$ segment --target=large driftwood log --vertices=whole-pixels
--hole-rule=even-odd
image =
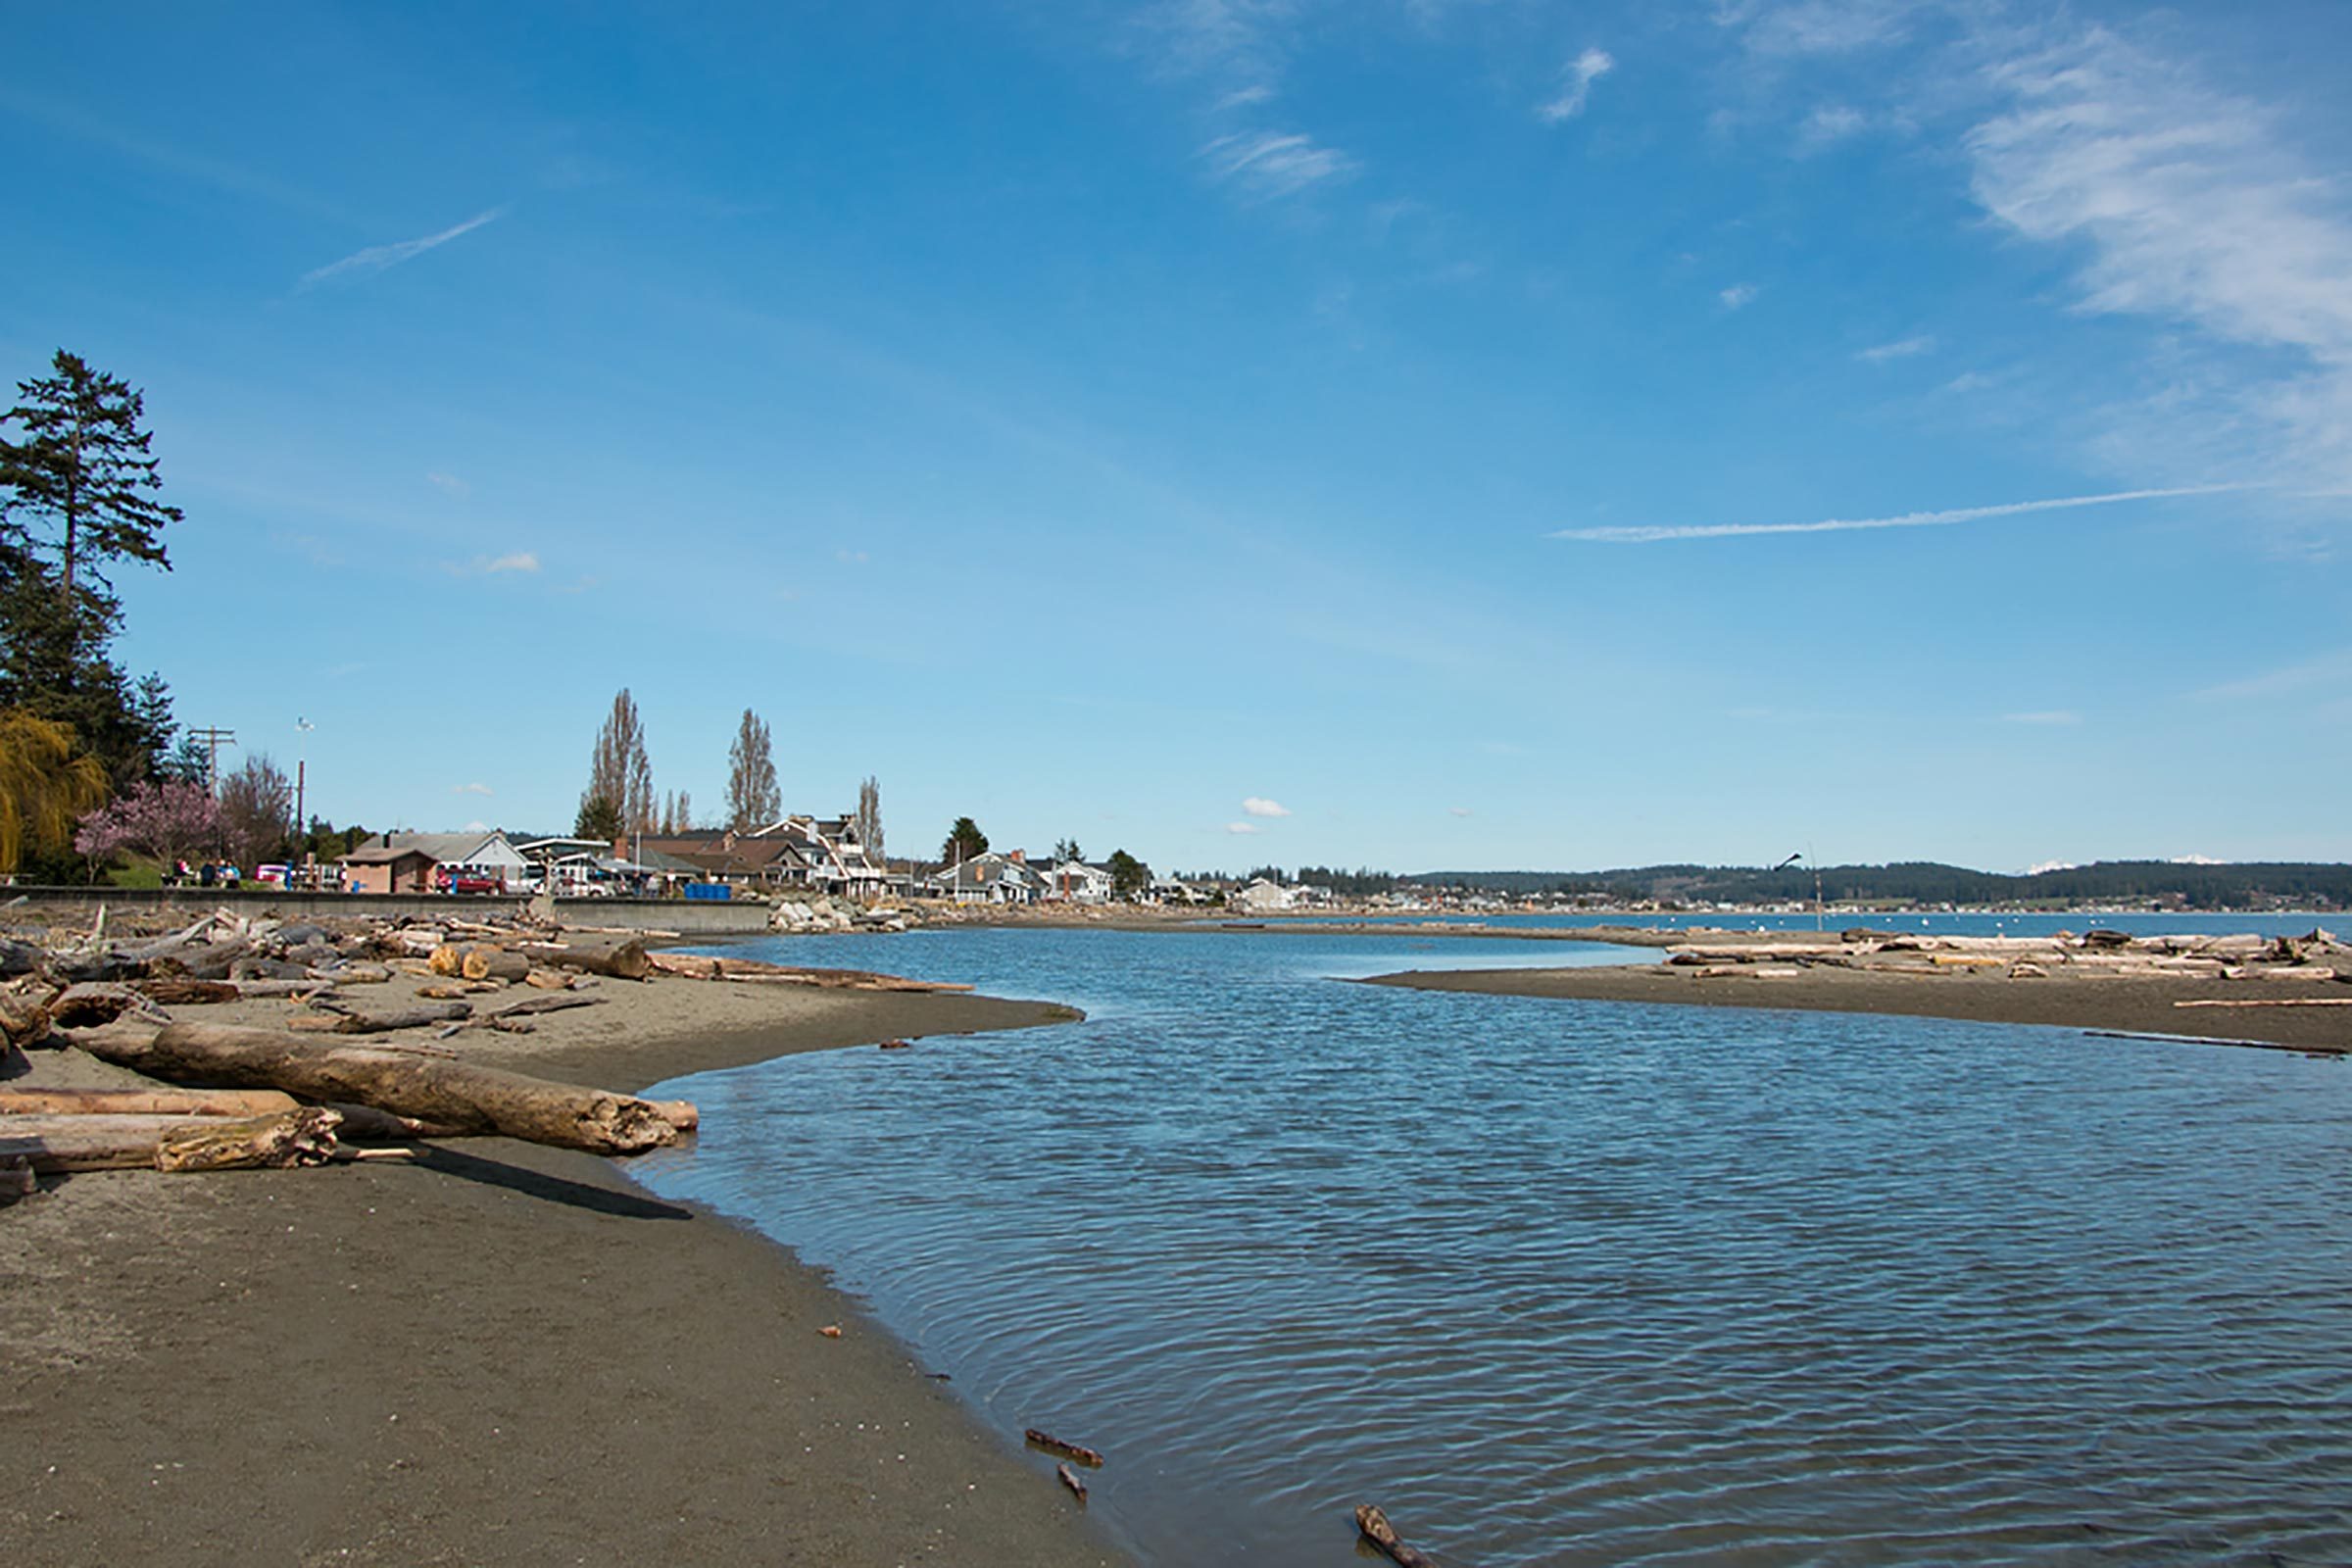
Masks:
[[[371,1045],[346,1045],[257,1029],[174,1022],[144,1042],[129,1034],[88,1039],[87,1049],[118,1064],[171,1081],[276,1088],[316,1102],[350,1102],[447,1127],[611,1154],[634,1153],[676,1141],[678,1125],[648,1101],[590,1088],[546,1081],[420,1052]]]
[[[70,986],[49,1004],[50,1016],[56,1025],[63,1027],[88,1027],[104,1025],[127,1013],[153,1011],[153,1004],[126,985],[111,982],[80,982]]]
[[[466,951],[461,962],[461,973],[466,981],[495,980],[513,983],[522,981],[531,971],[532,959],[523,954],[507,952],[487,947],[477,946]]]
[[[294,1110],[298,1104],[291,1096],[272,1090],[130,1089],[0,1089],[0,1118],[23,1115],[68,1115],[137,1114],[248,1118]],[[10,1124],[0,1119],[0,1131]]]
[[[338,1115],[321,1107],[302,1107],[273,1115],[239,1119],[233,1118],[129,1114],[12,1117],[0,1125],[0,1159],[24,1156],[37,1172],[64,1172],[130,1168],[164,1169],[172,1171],[273,1167],[320,1163],[332,1155]]]
[[[1355,1509],[1355,1519],[1362,1536],[1402,1568],[1440,1568],[1435,1559],[1403,1542],[1380,1508],[1374,1505],[1364,1504]]]
[[[560,937],[536,939],[521,945],[519,952],[536,966],[576,969],[621,979],[642,980],[652,969],[642,940],[634,935],[618,937],[567,933]]]

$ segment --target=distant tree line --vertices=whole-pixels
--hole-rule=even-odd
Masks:
[[[2237,908],[2266,904],[2330,908],[2352,906],[2352,863],[2248,862],[2213,865],[2165,861],[2113,861],[2028,874],[2003,874],[1934,862],[1841,865],[1819,867],[1821,897],[1831,902],[1935,905],[2064,904],[2178,901],[2188,908]],[[1756,904],[1810,902],[1815,896],[1815,870],[1801,862],[1779,869],[1670,864],[1584,873],[1438,871],[1409,878],[1416,885],[1517,896],[1594,895],[1630,901]]]

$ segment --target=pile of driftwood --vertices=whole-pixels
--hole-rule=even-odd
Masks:
[[[564,931],[514,922],[456,919],[430,924],[374,920],[288,923],[218,913],[156,937],[108,939],[103,913],[90,929],[34,943],[0,937],[0,1060],[19,1050],[71,1046],[145,1077],[108,1091],[0,1089],[0,1202],[31,1190],[36,1173],[134,1167],[178,1171],[308,1165],[379,1153],[353,1144],[492,1134],[609,1154],[629,1154],[672,1142],[697,1124],[694,1108],[525,1076],[469,1062],[440,1041],[465,1028],[528,1031],[535,1016],[603,1000],[580,991],[605,979],[647,980],[655,968],[634,934]],[[251,998],[283,998],[298,1010],[282,1027],[257,1028],[190,1021],[179,1013]],[[356,999],[401,972],[425,980],[417,1005],[369,1007]],[[475,998],[512,987],[528,988],[521,999],[476,1010]],[[429,1027],[429,1041],[345,1040]]]
[[[2023,980],[2052,977],[2119,979],[2152,978],[2305,982],[2352,981],[2352,950],[2324,929],[2299,937],[2183,935],[2140,937],[2100,929],[2043,937],[1928,936],[1856,928],[1832,936],[1808,937],[1801,933],[1709,933],[1670,947],[1666,961],[1702,979],[1788,975],[1822,967],[1910,975],[1995,974]]]

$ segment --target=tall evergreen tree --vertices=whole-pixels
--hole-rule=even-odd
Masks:
[[[974,859],[988,852],[989,841],[971,816],[961,816],[956,819],[943,845],[941,859],[951,863],[958,863]]]
[[[782,814],[780,788],[772,755],[772,740],[768,726],[748,707],[742,715],[737,736],[729,751],[730,769],[727,801],[730,826],[737,832],[749,832],[774,823]]]
[[[141,428],[143,395],[123,380],[98,371],[61,348],[52,360],[53,374],[19,383],[20,401],[4,417],[21,438],[0,438],[0,489],[6,492],[4,530],[14,543],[55,561],[57,594],[71,621],[85,603],[111,623],[116,602],[104,570],[111,562],[128,560],[170,568],[161,529],[183,518],[180,510],[154,499],[162,485],[149,432]]]
[[[160,479],[138,390],[61,350],[53,362],[54,374],[19,383],[20,402],[0,417],[0,708],[18,708],[71,728],[77,746],[98,757],[118,788],[151,776],[171,745],[173,731],[169,696],[155,675],[134,685],[107,652],[122,615],[106,568],[121,560],[170,567],[160,531],[183,514],[154,498]]]
[[[586,818],[591,801],[603,800],[618,814],[620,833],[656,830],[656,802],[642,720],[628,688],[621,689],[592,750],[590,781],[582,796],[581,816]]]

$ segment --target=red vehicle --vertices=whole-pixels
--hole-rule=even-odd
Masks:
[[[442,893],[460,895],[496,895],[504,892],[503,878],[492,875],[461,868],[437,867],[434,874],[437,887]]]

